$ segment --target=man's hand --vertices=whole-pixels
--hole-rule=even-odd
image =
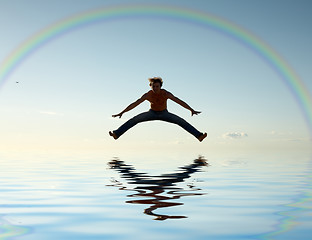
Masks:
[[[117,117],[122,118],[120,117],[124,114],[123,113],[119,113],[119,114],[112,115],[112,117],[115,117],[113,118]]]
[[[200,111],[196,111],[192,109],[191,112],[192,117],[193,115],[197,115],[201,113]]]

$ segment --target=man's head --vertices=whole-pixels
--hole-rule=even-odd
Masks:
[[[154,85],[152,84],[155,83],[159,83],[160,85],[160,87],[162,87],[163,81],[161,77],[152,77],[154,78],[150,78],[148,79],[150,83],[150,86]]]

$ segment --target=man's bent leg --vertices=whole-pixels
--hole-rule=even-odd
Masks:
[[[167,112],[165,112],[162,116],[161,120],[176,124],[183,128],[184,129],[198,139],[203,135],[203,134],[185,120],[182,118],[174,114]]]
[[[154,115],[151,111],[147,111],[149,112],[146,112],[139,114],[136,116],[130,119],[122,125],[116,130],[115,130],[112,132],[110,132],[110,135],[114,137],[114,139],[116,139],[118,138],[128,130],[137,124],[141,122],[147,121],[154,120]]]

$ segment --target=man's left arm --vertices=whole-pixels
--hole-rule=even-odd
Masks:
[[[194,113],[196,115],[202,112],[196,111],[192,108],[185,102],[172,94],[173,93],[167,92],[168,96],[168,98],[180,105],[185,108],[191,111],[191,114],[193,117]]]

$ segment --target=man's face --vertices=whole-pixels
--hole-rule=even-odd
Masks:
[[[151,86],[152,91],[156,93],[159,93],[161,88],[160,83],[156,82],[157,83],[152,83]]]

